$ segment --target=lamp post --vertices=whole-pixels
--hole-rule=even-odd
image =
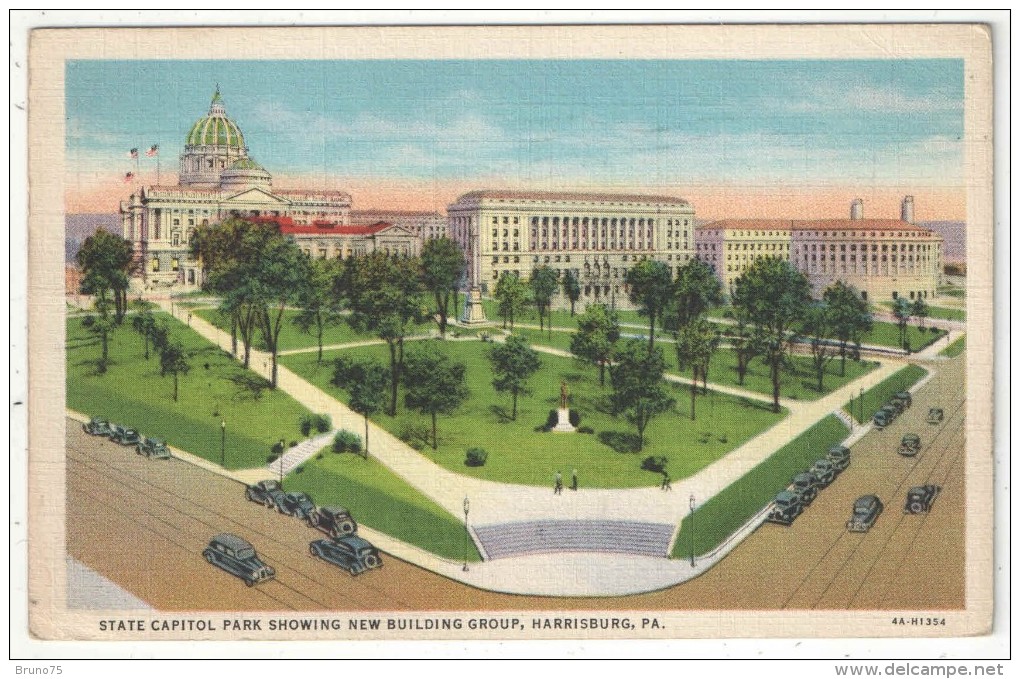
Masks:
[[[863,423],[864,421],[864,412],[863,391],[863,387],[861,387],[859,395],[859,406],[860,416],[859,421]]]
[[[221,467],[225,467],[225,433],[226,427],[225,420],[221,420]]]
[[[283,460],[285,448],[285,439],[281,438],[280,442],[280,446],[279,469],[279,481],[282,488],[283,481]]]
[[[692,568],[695,567],[695,547],[694,524],[694,512],[696,504],[695,497],[692,493],[689,499],[689,503],[691,527],[691,541],[690,564]]]
[[[470,505],[469,499],[465,496],[463,503],[464,519],[464,556],[463,571],[468,572],[469,568],[467,560],[468,558],[468,541],[469,537],[468,520]]]

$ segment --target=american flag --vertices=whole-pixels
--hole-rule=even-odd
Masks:
[[[139,155],[139,151],[138,148],[133,148],[128,152],[128,156],[132,159],[138,159]]]
[[[159,149],[158,145],[152,145],[146,152],[146,157],[153,157],[158,155],[158,149]]]
[[[124,178],[124,183],[131,183],[135,176],[133,172],[127,172]]]

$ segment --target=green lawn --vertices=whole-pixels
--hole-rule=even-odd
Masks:
[[[781,381],[781,397],[803,400],[815,400],[874,370],[880,363],[864,360],[858,362],[846,360],[845,376],[839,376],[840,362],[838,357],[827,366],[823,382],[824,392],[817,391],[817,379],[809,356],[797,355],[790,357],[790,366],[783,371]],[[753,359],[749,365],[743,385],[739,385],[735,352],[727,348],[718,349],[711,359],[708,376],[709,383],[731,386],[736,386],[771,397],[772,386],[769,367],[761,359]],[[662,344],[670,371],[690,378],[690,371],[678,372],[674,344]]]
[[[298,468],[284,480],[285,490],[299,490],[308,493],[318,505],[338,504],[349,509],[358,522],[443,557],[459,560],[464,558],[465,541],[464,524],[377,461],[350,454],[335,454],[328,448]],[[469,540],[467,544],[467,560],[475,562],[482,560],[473,542]]]
[[[862,338],[862,344],[901,348],[898,326],[894,323],[875,321],[871,332]],[[919,351],[946,335],[947,331],[928,327],[923,333],[914,323],[907,326],[907,339],[913,351]]]
[[[705,467],[745,441],[784,418],[786,413],[773,414],[765,403],[713,393],[698,400],[699,419],[693,423],[688,416],[689,393],[686,387],[672,386],[677,403],[676,411],[659,416],[647,427],[644,451],[630,452],[637,430],[622,418],[614,418],[607,412],[606,397],[610,389],[598,386],[598,372],[571,359],[541,354],[542,368],[529,382],[534,394],[521,396],[517,421],[510,421],[510,396],[496,393],[491,385],[492,375],[486,353],[491,345],[483,342],[446,342],[439,345],[467,367],[467,380],[473,394],[455,415],[439,418],[439,449],[435,451],[422,442],[428,431],[428,418],[402,407],[395,419],[382,414],[374,420],[385,429],[411,443],[441,466],[459,473],[497,481],[539,486],[550,485],[556,471],[578,470],[582,487],[636,487],[658,485],[662,475],[640,469],[641,460],[654,454],[669,457],[668,472],[673,479],[684,478]],[[326,365],[317,366],[313,355],[301,354],[284,356],[281,363],[345,402],[348,394],[330,385],[333,359],[340,355],[367,357],[386,363],[388,354],[385,346],[373,346],[328,353]],[[592,427],[595,434],[560,434],[537,431],[545,422],[550,410],[557,406],[561,378],[569,383],[572,407],[581,414],[580,427]],[[489,452],[487,465],[469,468],[464,463],[466,449],[480,445]]]
[[[943,320],[966,321],[966,313],[964,309],[944,307],[929,305],[928,309],[930,318]],[[882,302],[881,305],[887,312],[893,308],[893,304],[888,302]],[[918,320],[914,318],[914,324]]]
[[[841,441],[849,434],[847,427],[836,417],[829,415],[755,467],[738,480],[697,508],[693,515],[693,526],[690,515],[684,519],[672,551],[672,558],[690,558],[693,533],[694,553],[701,556],[714,549],[772,500],[779,491],[785,489],[794,475],[809,468],[814,461],[825,456],[827,449]]]
[[[556,309],[551,312],[552,316],[553,327],[577,328],[577,318],[584,310],[584,303],[578,302],[575,308],[575,315],[571,316],[569,309],[563,310]],[[617,309],[616,313],[620,323],[631,324],[647,327],[649,320],[636,312],[638,311]],[[501,322],[496,301],[492,299],[483,298],[482,303],[487,319],[492,322]],[[540,324],[536,308],[532,304],[514,321],[529,324]]]
[[[881,407],[896,393],[900,391],[906,391],[927,374],[927,370],[915,365],[908,365],[864,393],[863,398],[863,419],[861,416],[862,406],[859,400],[849,401],[843,406],[844,410],[851,413],[856,421],[860,423],[870,420],[873,414]]]
[[[964,335],[954,341],[948,346],[938,353],[941,355],[947,356],[952,358],[960,355],[966,348],[966,336]]]
[[[966,294],[966,288],[951,286],[940,287],[937,294],[958,298],[965,298]]]
[[[315,334],[304,333],[292,322],[298,312],[294,310],[285,310],[280,332],[279,343],[281,351],[317,347],[317,340]],[[323,338],[324,346],[360,341],[379,339],[375,333],[355,331],[345,320],[325,328]],[[223,318],[216,309],[198,309],[195,314],[226,332],[230,330],[229,320]],[[435,327],[434,322],[415,327],[411,334],[431,332]],[[261,351],[265,346],[260,335],[256,333],[256,338],[253,342],[253,347]]]
[[[95,363],[101,352],[99,341],[81,326],[81,317],[67,320],[67,407],[92,416],[100,416],[137,429],[146,435],[165,439],[170,444],[219,464],[221,451],[221,422],[226,422],[225,467],[230,468],[249,468],[266,464],[272,444],[282,439],[300,441],[299,418],[309,412],[286,394],[266,389],[258,400],[228,378],[253,374],[184,325],[162,313],[157,316],[172,328],[172,337],[182,343],[191,356],[189,374],[180,377],[179,402],[173,402],[173,377],[160,377],[159,357],[150,349],[150,359],[145,361],[141,337],[130,327],[130,318],[110,337],[110,364],[107,374],[97,375]]]

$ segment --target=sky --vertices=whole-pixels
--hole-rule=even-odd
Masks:
[[[251,154],[274,175],[274,186],[347,189],[357,208],[443,209],[462,192],[482,188],[635,191],[666,193],[691,199],[700,218],[842,216],[853,197],[864,197],[866,216],[893,216],[903,193],[916,195],[918,219],[962,219],[965,211],[963,165],[963,62],[959,60],[797,61],[477,61],[69,61],[66,68],[66,199],[68,212],[108,212],[131,191],[121,178],[134,167],[127,150],[159,144],[160,182],[173,182],[186,132],[206,111],[218,83],[229,115],[242,128]],[[156,163],[142,154],[140,181],[155,181]]]

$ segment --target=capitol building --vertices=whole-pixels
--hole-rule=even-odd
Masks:
[[[145,289],[175,286],[189,288],[201,285],[200,265],[190,257],[190,245],[195,229],[235,216],[277,224],[281,232],[292,236],[306,254],[313,257],[353,256],[382,249],[388,252],[410,254],[419,250],[418,237],[407,227],[386,222],[351,224],[351,195],[342,191],[273,189],[272,175],[251,156],[242,130],[227,114],[218,86],[207,114],[196,121],[186,134],[177,185],[148,185],[137,187],[128,199],[120,203],[122,234],[132,245],[136,259],[136,275]]]

